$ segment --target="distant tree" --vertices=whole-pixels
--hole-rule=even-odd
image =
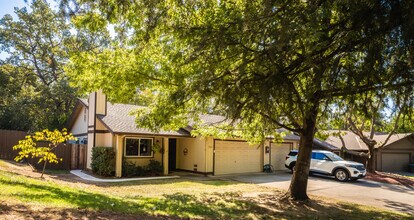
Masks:
[[[0,62],[0,72],[9,79],[0,83],[5,89],[0,97],[0,128],[4,129],[29,130],[37,130],[41,128],[63,128],[73,108],[74,99],[77,95],[76,90],[70,86],[63,68],[73,51],[85,51],[95,48],[106,35],[91,35],[84,31],[77,31],[71,23],[61,14],[52,10],[47,2],[43,0],[33,0],[29,8],[15,8],[16,20],[9,14],[0,19],[0,51],[9,56]]]
[[[18,155],[14,160],[18,162],[25,158],[39,158],[38,163],[44,162],[42,171],[41,178],[43,177],[46,167],[47,163],[57,163],[63,159],[57,157],[52,151],[59,146],[59,144],[65,143],[70,140],[75,140],[77,139],[65,129],[61,131],[58,130],[50,131],[46,129],[40,132],[36,132],[32,135],[28,135],[24,140],[20,140],[18,144],[13,147],[14,150],[20,150]],[[44,142],[48,143],[48,147],[39,146],[37,142]]]
[[[357,98],[348,99],[344,99],[339,103],[332,116],[333,120],[336,120],[334,124],[338,130],[340,131],[334,134],[342,141],[342,151],[362,156],[367,158],[367,168],[368,172],[375,173],[375,148],[379,148],[385,146],[388,142],[391,136],[395,134],[403,124],[402,115],[409,114],[412,110],[414,101],[412,88],[408,91],[402,91],[407,88],[402,87],[399,91],[389,92],[380,91],[374,92],[368,92],[359,94]],[[343,139],[341,130],[349,130],[359,137],[368,148],[368,153],[360,153],[348,151],[346,147]],[[379,133],[384,134],[385,132],[388,136],[385,140],[380,142],[376,141],[376,137]]]
[[[298,158],[288,194],[294,199],[300,200],[309,199],[306,192],[313,138],[317,127],[324,123],[337,102],[346,97],[359,99],[358,94],[369,91],[393,91],[405,87],[412,88],[414,81],[411,49],[414,43],[413,19],[408,19],[414,10],[410,1],[219,1],[212,0],[196,1],[74,1],[64,0],[65,6],[75,5],[80,17],[85,16],[95,18],[98,25],[104,20],[117,25],[122,24],[129,36],[123,44],[103,51],[98,54],[80,53],[72,57],[67,69],[73,80],[86,90],[102,89],[115,101],[130,99],[139,91],[151,90],[154,97],[148,108],[137,112],[137,124],[156,131],[160,129],[176,129],[192,122],[196,132],[208,135],[222,133],[238,136],[253,141],[260,141],[280,127],[301,135]],[[200,113],[214,112],[221,112],[228,120],[212,127],[205,124],[199,118]],[[371,71],[373,65],[382,65],[387,71],[379,72]],[[89,23],[95,23],[93,19]]]

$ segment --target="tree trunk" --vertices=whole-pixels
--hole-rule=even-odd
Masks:
[[[40,178],[44,178],[43,177],[45,170],[47,162],[47,160],[44,160],[44,164],[41,176]]]
[[[369,150],[369,154],[367,159],[367,163],[366,166],[367,172],[371,173],[375,173],[376,172],[375,167],[375,159],[374,150],[374,146],[368,146]]]
[[[299,146],[299,150],[297,160],[294,169],[294,171],[289,189],[290,197],[296,200],[305,200],[309,199],[307,195],[307,186],[309,173],[310,163],[311,159],[312,147],[314,136],[318,109],[318,105],[316,103],[306,115],[304,122],[304,128],[301,134]]]

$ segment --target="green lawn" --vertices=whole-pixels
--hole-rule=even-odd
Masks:
[[[100,213],[111,214],[138,214],[142,216],[164,216],[189,218],[231,218],[270,219],[274,218],[283,219],[295,219],[299,218],[310,219],[410,219],[412,216],[354,204],[331,201],[321,198],[316,198],[311,202],[301,204],[280,201],[279,197],[285,192],[270,188],[224,180],[194,181],[183,179],[160,180],[149,182],[130,182],[95,185],[57,179],[42,180],[6,171],[0,165],[0,219],[2,206],[9,210],[14,206],[25,206],[46,207],[52,210],[87,210]]]

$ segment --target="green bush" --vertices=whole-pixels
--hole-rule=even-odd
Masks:
[[[115,152],[113,148],[109,147],[93,147],[92,150],[92,160],[91,164],[92,172],[95,174],[102,176],[114,176],[115,172]]]
[[[154,160],[150,160],[150,162],[146,167],[146,171],[147,169],[148,174],[153,176],[156,175],[161,175],[163,171],[163,167],[161,163],[158,161]]]
[[[150,176],[161,175],[163,170],[162,164],[159,162],[154,160],[150,160],[150,163],[146,166],[137,166],[135,163],[126,161],[124,159],[122,166],[122,176],[124,177],[143,176]]]
[[[133,162],[129,162],[124,160],[123,162],[122,169],[122,176],[125,177],[141,176],[145,176],[145,168],[140,166],[135,165]]]

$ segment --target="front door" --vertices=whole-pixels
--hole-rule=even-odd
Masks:
[[[168,161],[168,165],[169,171],[172,171],[176,169],[176,139],[169,139],[169,150]]]

